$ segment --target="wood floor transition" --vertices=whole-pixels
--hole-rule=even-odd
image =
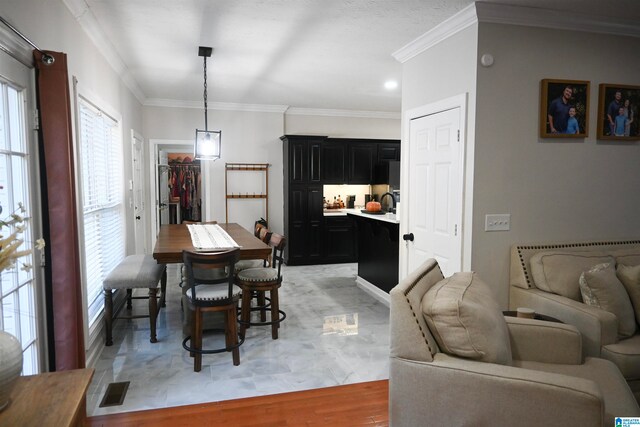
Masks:
[[[212,425],[241,426],[383,426],[389,426],[388,401],[388,380],[376,381],[310,390],[209,403],[89,417],[85,425],[92,427],[123,426],[152,426],[156,427],[171,426]]]

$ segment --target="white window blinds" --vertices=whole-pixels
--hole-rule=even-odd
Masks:
[[[80,117],[80,145],[84,239],[84,275],[85,279],[89,326],[90,330],[103,309],[102,282],[106,276],[125,256],[123,189],[122,146],[118,122],[80,96],[78,104]]]

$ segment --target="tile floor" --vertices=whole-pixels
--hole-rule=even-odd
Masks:
[[[114,323],[114,345],[105,348],[94,367],[96,371],[87,396],[87,412],[88,416],[216,401],[323,387],[388,378],[389,308],[355,285],[356,264],[336,264],[298,267],[283,266],[284,281],[280,291],[281,308],[288,314],[281,326],[278,340],[272,340],[269,327],[252,327],[248,329],[245,343],[240,347],[240,366],[233,366],[231,353],[204,355],[202,372],[193,373],[193,360],[182,347],[182,313],[180,307],[181,293],[177,266],[169,266],[166,307],[161,310],[158,320],[158,343],[150,344],[148,319],[119,320]],[[108,383],[131,381],[123,405],[103,408],[99,407]],[[146,312],[146,300],[136,300],[133,307]],[[218,337],[205,338],[205,343],[216,347]]]

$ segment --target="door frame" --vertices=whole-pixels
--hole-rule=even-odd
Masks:
[[[149,245],[147,220],[148,216],[146,213],[148,197],[147,195],[145,181],[137,182],[137,179],[134,161],[136,157],[136,149],[135,144],[137,139],[141,143],[140,160],[142,171],[141,175],[144,176],[144,165],[145,161],[144,138],[141,134],[132,128],[130,133],[132,155],[131,159],[132,177],[131,183],[128,187],[130,194],[133,211],[134,231],[134,236],[137,237],[138,221],[135,217],[137,213],[135,209],[136,191],[139,186],[142,191],[142,198],[141,203],[143,204],[142,213],[139,226],[144,237],[140,243],[136,237],[135,241],[135,254],[147,254],[149,251]]]
[[[194,140],[177,140],[155,139],[149,139],[149,168],[150,176],[149,181],[150,191],[148,192],[149,198],[149,202],[147,206],[147,211],[150,212],[150,222],[148,227],[150,240],[150,247],[152,251],[155,246],[158,226],[157,204],[158,198],[158,177],[157,170],[159,149],[164,149],[171,152],[175,149],[175,152],[188,152],[193,151],[194,144]],[[211,197],[208,196],[209,182],[210,176],[212,176],[209,164],[213,162],[201,161],[201,187],[202,207],[201,216],[203,219],[208,218],[208,214],[211,210],[210,201]]]
[[[473,190],[473,150],[467,136],[467,115],[468,93],[463,93],[407,110],[402,115],[401,183],[400,189],[408,198],[409,178],[409,145],[411,120],[457,108],[460,108],[460,168],[462,173],[461,186],[462,195],[461,214],[461,260],[460,264],[465,271],[470,270],[471,266],[471,254]],[[399,281],[409,274],[408,267],[408,245],[401,238],[399,256]],[[400,211],[400,236],[409,232],[408,225],[410,214],[408,207],[409,205],[406,201]]]

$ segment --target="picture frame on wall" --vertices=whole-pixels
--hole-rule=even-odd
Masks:
[[[540,120],[540,138],[584,138],[588,136],[589,126],[589,98],[590,82],[579,80],[543,79],[541,83]]]
[[[603,83],[599,85],[598,116],[598,124],[597,135],[598,139],[611,140],[622,140],[631,141],[640,140],[640,121],[638,115],[640,112],[640,86],[635,86]]]

